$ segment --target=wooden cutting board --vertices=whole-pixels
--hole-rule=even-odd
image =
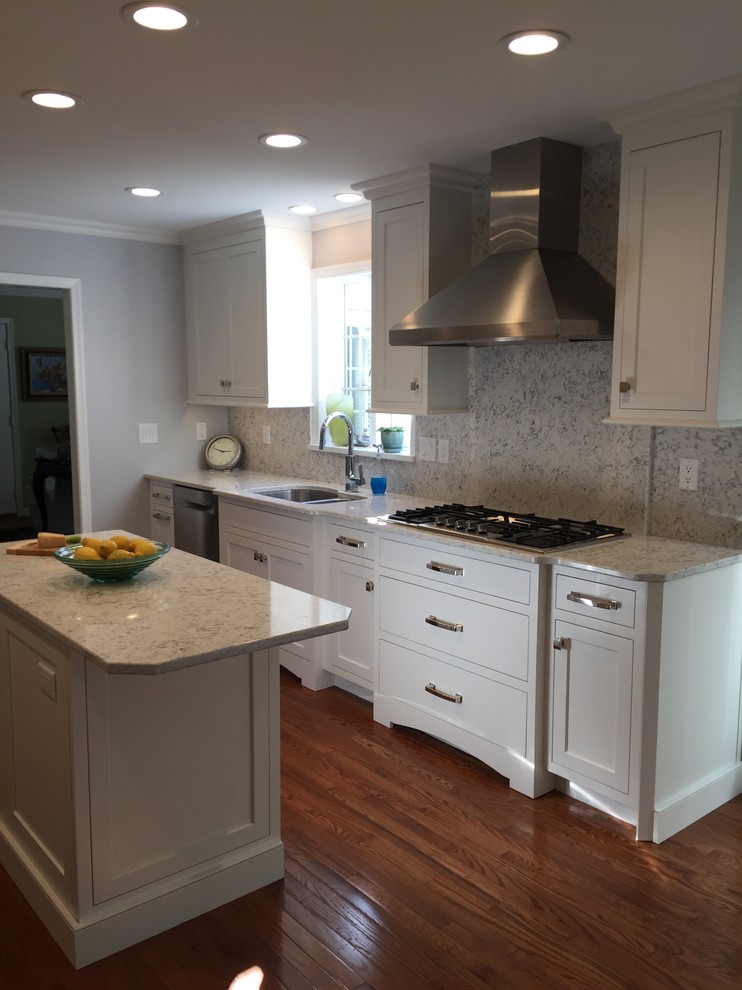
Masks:
[[[39,548],[37,540],[32,540],[17,544],[6,548],[6,553],[13,555],[46,556],[50,556],[54,554],[54,548]]]

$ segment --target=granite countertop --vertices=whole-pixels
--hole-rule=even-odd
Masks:
[[[349,608],[174,549],[130,581],[100,585],[50,557],[13,556],[5,553],[6,544],[0,544],[0,602],[14,618],[31,622],[44,633],[76,651],[111,673],[158,673],[343,630],[348,627]]]
[[[161,475],[145,475],[150,480],[189,485],[214,491],[220,495],[278,513],[329,517],[383,531],[381,527],[389,527],[389,532],[442,546],[461,546],[473,551],[544,565],[562,564],[636,581],[658,582],[673,580],[703,571],[742,562],[742,550],[648,536],[632,536],[550,554],[485,544],[452,536],[438,536],[422,530],[387,523],[385,516],[398,509],[415,507],[430,500],[422,496],[406,496],[388,492],[383,496],[373,496],[367,488],[360,490],[367,498],[345,502],[305,504],[291,503],[260,495],[259,489],[291,484],[318,485],[343,491],[342,485],[242,470],[228,472],[198,471]],[[548,516],[548,506],[543,510]]]

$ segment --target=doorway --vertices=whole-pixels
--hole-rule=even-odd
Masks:
[[[5,272],[0,274],[0,295],[8,292],[31,295],[38,291],[51,290],[61,291],[64,323],[64,345],[67,367],[70,461],[72,497],[73,531],[91,530],[91,503],[89,455],[88,451],[82,335],[81,283],[79,279],[39,275],[29,275]],[[14,357],[11,351],[11,364]]]
[[[0,319],[0,462],[4,466],[0,480],[0,516],[19,516],[23,507],[23,493],[21,481],[20,454],[20,441],[18,424],[16,376],[13,361],[15,352],[12,320]]]

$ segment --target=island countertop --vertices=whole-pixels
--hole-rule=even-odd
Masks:
[[[348,628],[349,608],[174,549],[156,563],[129,581],[101,584],[71,570],[52,557],[29,557],[8,555],[0,543],[0,606],[18,619],[28,621],[110,673],[158,673],[336,632]]]

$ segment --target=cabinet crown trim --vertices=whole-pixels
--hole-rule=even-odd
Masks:
[[[730,77],[647,100],[620,108],[613,108],[597,115],[598,119],[609,122],[618,135],[648,127],[672,122],[692,115],[742,106],[742,74]]]
[[[471,192],[479,188],[482,183],[490,178],[488,173],[480,174],[431,163],[400,172],[358,182],[351,185],[352,189],[363,192],[367,199],[372,200],[424,187],[434,186]]]

